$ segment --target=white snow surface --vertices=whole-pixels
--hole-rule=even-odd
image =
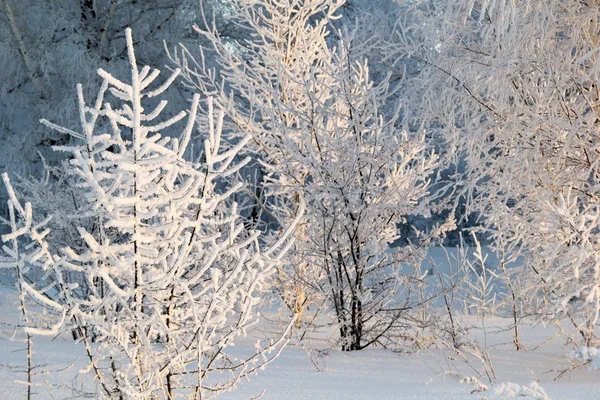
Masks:
[[[243,382],[233,391],[225,393],[217,398],[227,400],[250,399],[265,391],[262,398],[266,400],[334,399],[415,400],[502,399],[579,400],[600,399],[599,371],[588,371],[585,367],[554,381],[560,371],[570,365],[562,339],[554,339],[535,351],[517,352],[511,347],[509,333],[503,332],[487,337],[492,343],[491,355],[498,379],[488,392],[472,393],[474,386],[460,383],[456,380],[440,373],[445,369],[449,354],[435,349],[402,354],[376,348],[355,352],[328,351],[320,355],[318,371],[304,350],[291,344],[284,350],[281,356],[247,382]],[[34,361],[36,365],[45,365],[39,370],[49,370],[48,374],[35,377],[34,381],[42,386],[34,387],[35,399],[55,399],[75,398],[94,391],[95,387],[91,373],[84,373],[85,359],[83,348],[65,337],[52,339],[44,337],[36,339]],[[26,362],[24,344],[2,336],[0,340],[0,399],[26,399],[26,386],[18,382],[26,379],[23,367]],[[525,344],[532,349],[553,334],[551,329],[538,326],[523,330]],[[238,352],[250,351],[255,338],[249,337],[235,347]],[[2,319],[15,314],[3,299],[1,306]],[[547,394],[547,398],[527,395],[539,386]],[[455,362],[458,369],[467,374],[472,372]],[[498,324],[505,322],[497,319]]]
[[[331,399],[416,400],[456,400],[460,399],[483,400],[515,399],[532,400],[581,400],[600,399],[600,373],[583,368],[554,381],[560,372],[570,366],[562,339],[554,339],[534,351],[517,352],[510,342],[510,333],[502,332],[487,338],[493,342],[490,352],[497,379],[487,392],[473,392],[475,387],[441,374],[449,355],[439,350],[424,350],[409,354],[398,354],[382,349],[369,349],[357,352],[346,352],[332,351],[321,359],[321,371],[317,370],[302,349],[290,345],[281,356],[249,382],[242,384],[233,392],[222,395],[221,399],[249,399],[266,389],[262,399],[269,400]],[[535,347],[553,335],[552,328],[537,326],[523,331],[526,346]],[[472,373],[468,368],[455,362],[459,370],[466,374]],[[497,324],[507,324],[498,319]],[[489,385],[482,377],[482,382]]]
[[[457,400],[461,399],[482,400],[518,399],[529,400],[587,400],[600,399],[600,371],[590,370],[585,365],[555,380],[560,373],[572,365],[569,357],[582,353],[582,349],[575,349],[567,344],[564,338],[554,337],[556,330],[551,326],[521,325],[521,340],[529,351],[519,352],[515,350],[510,332],[505,328],[511,324],[508,319],[493,318],[485,321],[488,327],[487,342],[496,376],[493,386],[483,377],[478,377],[490,389],[484,392],[474,392],[475,385],[465,384],[445,373],[451,365],[453,370],[468,377],[478,374],[459,360],[453,360],[453,353],[435,348],[411,351],[402,354],[379,348],[371,348],[356,352],[326,350],[328,344],[315,342],[313,347],[322,349],[317,359],[309,357],[306,351],[292,342],[279,357],[248,381],[241,382],[234,391],[223,393],[218,399],[228,400],[251,399],[265,391],[261,399],[268,400],[360,400]],[[35,337],[33,364],[41,366],[35,370],[46,373],[34,377],[34,399],[94,398],[96,387],[92,373],[84,371],[87,367],[83,346],[74,343],[68,335],[57,337]],[[16,323],[19,315],[16,304],[16,291],[0,285],[0,400],[26,399],[25,372],[26,358],[25,343],[7,327]],[[262,336],[267,327],[263,325],[237,342],[234,351],[244,353],[252,352],[257,338]],[[480,343],[484,342],[482,330],[474,330],[471,335]],[[587,356],[597,349],[585,349]],[[480,366],[474,359],[473,366]]]

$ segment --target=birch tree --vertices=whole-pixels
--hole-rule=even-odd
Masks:
[[[371,80],[367,61],[362,57],[365,43],[355,43],[356,30],[332,30],[331,22],[339,18],[337,12],[343,3],[329,0],[238,0],[232,2],[234,12],[232,18],[248,34],[246,40],[232,44],[224,41],[215,26],[196,27],[197,31],[212,42],[220,70],[218,75],[203,62],[204,56],[194,57],[190,50],[182,46],[171,54],[187,82],[201,92],[214,95],[219,104],[231,111],[233,135],[246,131],[252,133],[252,143],[264,169],[262,187],[267,194],[260,205],[282,223],[292,217],[295,204],[306,199],[306,218],[299,224],[294,250],[279,273],[283,298],[294,312],[306,312],[305,304],[325,302],[337,328],[340,349],[356,350],[382,342],[385,335],[407,323],[405,319],[412,307],[411,283],[399,260],[385,252],[397,237],[396,225],[407,214],[427,213],[428,178],[437,163],[437,158],[427,147],[422,132],[410,132],[401,122],[399,109],[390,99],[394,91],[387,76],[375,85]],[[391,116],[385,118],[381,110],[385,107],[392,109]]]

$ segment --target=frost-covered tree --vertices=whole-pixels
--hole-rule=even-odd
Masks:
[[[201,96],[194,96],[189,109],[167,118],[160,117],[168,102],[158,100],[178,75],[177,70],[162,84],[152,86],[160,72],[147,66],[139,69],[134,53],[132,34],[128,28],[126,35],[131,76],[124,81],[99,68],[103,83],[93,106],[86,105],[81,84],[78,89],[81,131],[75,132],[46,121],[47,125],[74,137],[76,144],[56,148],[73,155],[66,167],[81,191],[81,212],[93,219],[93,226],[77,228],[82,246],[61,248],[51,241],[52,215],[40,222],[34,214],[30,203],[23,203],[13,189],[7,174],[2,175],[9,195],[10,233],[4,236],[5,264],[12,262],[18,270],[23,297],[45,309],[47,323],[29,319],[28,334],[54,335],[66,329],[75,329],[89,359],[89,368],[98,384],[101,398],[207,398],[233,387],[238,381],[269,361],[285,342],[285,334],[263,347],[258,342],[255,353],[238,358],[226,350],[258,320],[256,310],[265,279],[274,272],[292,241],[290,228],[270,247],[262,250],[257,233],[244,229],[231,196],[241,189],[242,184],[216,186],[248,162],[236,157],[250,136],[231,144],[222,140],[223,111],[215,112],[212,101],[208,99],[208,127],[201,150],[194,152],[189,149]],[[188,117],[178,138],[165,136],[160,132]]]
[[[507,262],[519,259],[524,265],[522,269],[507,269],[507,274],[519,277],[521,290],[516,295],[517,301],[530,303],[530,311],[554,320],[564,318],[571,321],[576,341],[588,342],[595,340],[600,312],[600,268],[598,188],[600,154],[598,150],[598,81],[599,9],[596,1],[492,1],[454,0],[403,3],[404,17],[399,23],[389,60],[414,67],[406,70],[406,104],[413,106],[410,117],[442,134],[448,149],[461,149],[456,153],[457,181],[463,182],[453,188],[468,198],[472,210],[479,213],[491,242]]]
[[[340,347],[345,350],[357,350],[378,342],[404,322],[410,306],[410,280],[398,259],[386,251],[397,236],[396,226],[406,214],[427,213],[428,178],[437,162],[437,157],[428,150],[422,134],[407,131],[400,121],[398,108],[390,100],[393,93],[387,76],[376,85],[371,80],[367,61],[362,56],[366,43],[356,40],[356,32],[334,30],[331,24],[343,2],[327,0],[238,0],[232,2],[234,11],[232,19],[249,34],[238,46],[223,41],[215,27],[195,28],[205,37],[212,41],[217,61],[221,68],[218,75],[183,47],[172,55],[188,82],[203,93],[215,95],[217,103],[232,111],[232,133],[250,132],[256,153],[261,159],[264,177],[261,186],[266,193],[259,207],[268,210],[280,223],[289,219],[302,198],[306,203],[306,216],[295,235],[296,244],[285,268],[278,270],[283,298],[294,312],[303,312],[306,304],[312,301],[325,301],[337,327]],[[383,107],[393,109],[391,116],[383,117]]]
[[[405,264],[411,251],[407,249],[390,250],[391,243],[398,238],[397,226],[406,214],[427,214],[428,177],[437,164],[437,158],[428,148],[421,133],[412,134],[395,125],[398,119],[385,120],[380,113],[389,89],[387,80],[377,86],[372,86],[366,61],[353,63],[349,60],[350,40],[344,37],[326,68],[313,79],[306,92],[314,94],[314,113],[308,117],[291,107],[289,112],[299,115],[300,140],[288,163],[304,169],[304,180],[296,183],[288,177],[280,177],[276,184],[285,187],[298,187],[307,199],[309,220],[306,238],[298,244],[298,250],[317,272],[311,286],[327,296],[337,319],[342,350],[358,350],[375,343],[383,343],[404,326],[413,306],[411,294],[414,284]]]
[[[237,0],[232,2],[230,18],[245,35],[244,39],[232,42],[205,16],[203,24],[194,28],[213,45],[212,54],[206,55],[201,47],[200,57],[195,57],[183,44],[170,56],[181,69],[183,78],[195,89],[212,97],[226,109],[232,122],[230,129],[232,135],[245,135],[248,131],[253,136],[249,147],[259,159],[278,166],[278,176],[294,177],[298,181],[304,181],[303,172],[286,162],[291,154],[285,143],[301,140],[296,133],[285,136],[297,120],[293,114],[281,109],[293,105],[296,110],[302,109],[307,112],[311,102],[303,84],[310,78],[312,69],[325,63],[330,54],[326,41],[329,32],[327,27],[342,4],[327,0],[287,0],[283,3],[270,0]],[[296,187],[267,193],[265,183],[267,172],[260,161],[254,168],[257,179],[251,194],[251,222],[260,226],[264,216],[282,226],[291,215],[290,211],[302,201],[302,195]],[[302,312],[315,300],[308,292],[308,282],[313,278],[310,266],[297,252],[291,252],[287,265],[292,268],[280,269],[276,286],[285,302],[292,311],[301,315],[298,324],[302,319]],[[207,61],[209,57],[215,59],[219,69],[211,69]],[[302,228],[296,232],[295,237],[306,237],[306,230]]]
[[[0,51],[3,55],[0,61],[0,169],[20,174],[25,177],[33,176],[40,179],[44,169],[39,152],[53,165],[57,160],[50,147],[68,142],[68,136],[41,126],[38,122],[40,118],[51,116],[61,125],[70,126],[78,122],[77,105],[71,93],[71,82],[100,82],[94,71],[99,66],[121,72],[128,71],[127,52],[123,33],[126,27],[132,27],[137,33],[137,48],[141,61],[149,65],[163,65],[165,61],[164,49],[158,43],[168,39],[171,43],[189,40],[192,35],[191,25],[197,21],[199,6],[196,0],[145,0],[50,0],[41,2],[36,0],[1,0],[0,5]],[[203,3],[213,11],[220,26],[226,26],[226,12],[227,0],[204,0]],[[171,91],[169,101],[183,108],[187,94]],[[7,217],[5,195],[0,193],[0,216]],[[86,87],[83,92],[89,97],[95,94]],[[235,30],[228,30],[234,36]]]

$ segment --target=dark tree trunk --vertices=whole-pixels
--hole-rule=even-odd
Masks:
[[[352,323],[351,328],[352,332],[351,339],[350,350],[358,350],[362,349],[361,345],[362,333],[362,301],[357,298],[352,298]]]

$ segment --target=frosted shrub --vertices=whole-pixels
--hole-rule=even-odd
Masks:
[[[387,59],[400,66],[404,62],[415,66],[413,79],[405,80],[405,100],[415,120],[438,131],[455,155],[456,174],[447,189],[468,200],[467,212],[477,212],[492,246],[507,263],[518,261],[524,268],[504,270],[514,311],[524,308],[526,313],[554,321],[567,319],[571,328],[566,332],[576,342],[592,347],[597,340],[600,305],[600,250],[598,234],[600,228],[598,126],[599,99],[598,82],[599,59],[598,8],[595,1],[576,2],[564,0],[538,1],[437,0],[428,2],[407,2]]]
[[[85,104],[81,85],[78,86],[81,133],[45,123],[75,137],[78,144],[59,148],[73,155],[67,168],[82,192],[82,211],[96,222],[89,228],[75,227],[83,244],[80,248],[64,247],[55,251],[56,246],[48,241],[53,219],[37,220],[30,203],[23,203],[13,189],[7,175],[2,175],[8,191],[11,232],[3,237],[5,260],[18,270],[24,299],[30,299],[46,310],[46,323],[31,323],[26,329],[27,334],[55,335],[66,329],[75,329],[87,353],[89,364],[104,398],[206,398],[233,387],[237,381],[272,359],[267,353],[279,350],[285,342],[283,335],[266,346],[257,345],[255,354],[240,358],[228,353],[227,348],[257,320],[256,308],[265,278],[273,272],[291,242],[288,228],[270,248],[260,249],[257,232],[248,231],[239,223],[236,205],[230,197],[241,189],[241,183],[216,191],[215,186],[247,163],[248,159],[238,161],[238,154],[250,137],[230,145],[221,140],[224,113],[213,110],[212,100],[208,99],[208,129],[199,158],[190,161],[187,150],[194,127],[200,96],[193,96],[188,113],[183,111],[169,118],[160,118],[167,101],[151,102],[164,92],[178,75],[177,70],[163,84],[151,88],[160,72],[149,67],[138,68],[133,48],[131,30],[126,35],[131,74],[130,81],[121,81],[100,68],[103,83],[93,107]],[[180,137],[163,136],[160,132],[187,118]]]

